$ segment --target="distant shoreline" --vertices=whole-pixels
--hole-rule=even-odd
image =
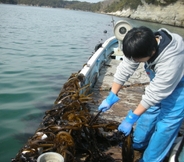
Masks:
[[[175,2],[177,3],[171,4],[165,7],[157,6],[150,4],[149,5],[145,2],[143,0],[143,5],[140,6],[135,10],[128,8],[129,9],[124,9],[121,11],[112,12],[108,13],[104,12],[95,12],[101,14],[111,15],[119,17],[129,18],[133,20],[138,20],[148,22],[158,23],[161,24],[168,25],[181,28],[184,28],[184,2],[179,1]],[[67,9],[72,10],[74,9],[64,8],[59,8],[48,6],[41,6],[22,4],[12,4],[0,3],[0,4],[9,5],[31,6],[36,7],[46,8],[63,9]],[[89,12],[93,12],[91,11],[86,11]]]
[[[158,23],[166,25],[170,25],[172,26],[179,27],[183,28],[184,26],[184,3],[180,1],[175,2],[177,3],[171,4],[165,7],[157,6],[150,4],[148,5],[145,1],[142,6],[137,6],[139,7],[135,10],[129,9],[131,8],[125,9],[121,10],[123,11],[118,11],[109,13],[105,13],[109,15],[114,15],[114,16],[130,18],[136,20],[140,20],[150,22]]]

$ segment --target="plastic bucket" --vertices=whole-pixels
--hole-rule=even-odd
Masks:
[[[64,160],[63,156],[57,153],[53,152],[46,152],[48,153],[44,153],[39,156],[37,160],[37,162],[64,162]]]

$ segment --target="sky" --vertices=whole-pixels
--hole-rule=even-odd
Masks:
[[[84,2],[84,1],[92,3],[96,3],[104,0],[77,0],[83,2]]]

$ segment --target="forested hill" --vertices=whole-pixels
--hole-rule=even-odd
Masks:
[[[58,0],[0,0],[0,3],[9,4],[22,4],[34,6],[44,6],[58,8],[67,8],[76,10],[80,10],[96,12],[111,12],[120,11],[123,9],[127,8],[136,9],[138,5],[142,5],[142,0],[105,0],[101,2],[96,3],[92,3],[76,1]],[[144,0],[145,2],[149,4],[160,5],[164,6],[168,5],[177,1],[178,0]]]
[[[37,6],[44,7],[42,6],[57,8],[67,8],[77,10],[91,11],[95,12],[100,10],[101,3],[92,3],[76,1],[57,0],[0,0],[0,3],[9,4],[19,4],[23,5],[22,4],[26,5]]]

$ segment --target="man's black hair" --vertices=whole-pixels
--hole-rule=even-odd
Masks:
[[[155,36],[152,30],[146,27],[142,26],[138,28],[133,28],[128,32],[123,40],[123,52],[126,57],[130,59],[133,58],[142,58],[147,57],[152,55],[153,51],[155,51],[157,48],[157,42],[155,38]]]

